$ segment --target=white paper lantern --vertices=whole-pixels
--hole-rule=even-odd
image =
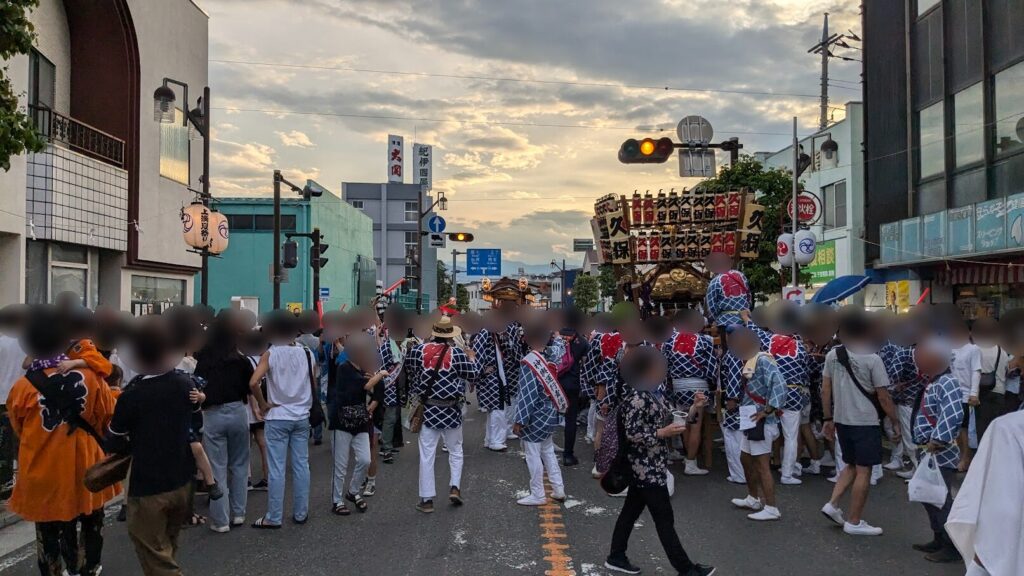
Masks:
[[[778,237],[777,244],[777,259],[781,266],[786,267],[792,267],[794,259],[793,254],[793,244],[794,238],[793,234],[787,233],[783,233]]]
[[[810,264],[814,260],[816,249],[816,237],[812,231],[805,229],[797,231],[794,240],[794,252],[793,256],[797,264],[802,265]]]
[[[182,209],[181,216],[184,240],[190,247],[200,250],[209,247],[212,239],[210,220],[210,212],[209,208],[198,202],[196,202]]]
[[[209,248],[210,253],[215,254],[221,254],[227,249],[229,242],[229,225],[226,216],[219,212],[213,211],[210,215],[211,241]]]

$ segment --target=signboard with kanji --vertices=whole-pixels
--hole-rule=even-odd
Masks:
[[[814,260],[808,265],[802,268],[803,272],[811,275],[811,283],[814,285],[822,285],[832,280],[836,277],[836,244],[835,240],[828,240],[817,244]]]
[[[432,146],[423,144],[413,143],[413,181],[428,189],[432,189]]]
[[[402,183],[404,180],[404,139],[402,136],[388,135],[388,157],[387,161],[388,171],[388,182],[393,183]]]

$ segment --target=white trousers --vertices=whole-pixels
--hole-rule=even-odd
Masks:
[[[783,410],[781,413],[781,426],[783,438],[783,449],[781,469],[781,476],[784,478],[792,478],[797,464],[797,452],[800,428],[801,412],[797,411]]]
[[[344,503],[345,487],[345,480],[349,465],[349,451],[353,452],[355,463],[348,490],[349,494],[358,494],[371,462],[370,446],[368,433],[361,433],[354,435],[346,431],[334,430],[331,435],[334,463],[334,468],[332,485],[333,489],[333,501],[335,505]]]
[[[464,458],[463,453],[463,427],[439,430],[423,426],[420,432],[418,441],[420,462],[419,473],[419,495],[421,499],[433,499],[436,495],[434,466],[439,440],[443,437],[449,452],[450,479],[449,486],[460,487],[461,478]]]
[[[549,437],[541,442],[534,442],[522,441],[526,461],[530,476],[530,494],[536,498],[545,498],[544,476],[545,470],[555,493],[564,493],[564,485],[561,472],[554,449],[553,437]]]
[[[587,425],[586,438],[593,442],[596,429],[597,401],[594,399],[591,400],[587,415]]]
[[[741,461],[741,441],[743,437],[743,432],[739,430],[734,430],[722,428],[729,474],[735,481],[741,482],[745,482],[745,473]]]
[[[506,422],[506,437],[513,434],[513,430],[516,407],[516,397],[512,396],[509,400],[510,404],[505,407],[504,411]]]
[[[913,406],[897,405],[897,410],[902,438],[901,443],[895,446],[892,453],[892,457],[894,460],[898,458],[909,457],[916,469],[917,459],[917,451],[912,439],[911,419],[913,414]]]
[[[488,412],[485,433],[484,443],[485,447],[493,449],[499,449],[506,446],[506,442],[508,426],[505,410],[492,410]]]

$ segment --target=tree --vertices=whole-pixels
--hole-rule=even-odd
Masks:
[[[792,177],[789,171],[778,168],[766,170],[760,162],[749,156],[742,156],[737,163],[723,168],[716,177],[704,181],[696,188],[705,192],[725,192],[747,187],[758,193],[758,203],[765,207],[765,217],[763,221],[763,234],[760,244],[758,258],[746,261],[742,268],[749,281],[753,294],[758,301],[766,301],[769,294],[779,293],[783,284],[789,284],[789,271],[777,269],[776,247],[777,237],[781,234],[780,223],[782,215],[792,195]],[[805,284],[810,281],[810,274],[801,274],[800,283]]]
[[[470,305],[469,292],[465,285],[459,284],[457,287],[457,309],[464,313],[469,311]]]
[[[14,91],[6,67],[0,68],[0,166],[6,173],[10,168],[10,158],[28,151],[37,152],[43,150],[44,142],[36,131],[31,117],[18,107],[18,96]],[[0,3],[0,20],[3,24],[0,28],[0,61],[8,61],[14,56],[27,53],[31,50],[35,37],[34,28],[28,18],[28,13],[38,4],[38,0],[6,0]]]
[[[438,304],[445,304],[452,295],[451,277],[443,260],[437,260],[437,278],[436,295]]]
[[[599,267],[599,274],[598,278],[599,284],[600,296],[606,298],[610,297],[616,302],[622,299],[622,295],[618,288],[615,275],[614,268],[611,264],[604,264]]]
[[[596,278],[587,274],[577,274],[573,288],[573,298],[575,307],[584,312],[589,312],[596,308],[599,300],[599,282]]]

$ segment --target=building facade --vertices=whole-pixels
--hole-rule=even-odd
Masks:
[[[888,284],[888,306],[904,310],[923,296],[929,302],[955,302],[971,317],[999,314],[1003,311],[1024,306],[1024,270],[1020,264],[1024,249],[1024,44],[1024,4],[1018,0],[867,0],[863,3],[865,172],[868,262]]]
[[[331,194],[308,200],[283,198],[281,210],[281,242],[285,242],[287,233],[308,233],[318,227],[329,249],[322,255],[329,261],[320,271],[320,294],[324,310],[352,309],[357,306],[369,304],[376,292],[376,264],[374,259],[372,222],[369,217]],[[216,198],[215,208],[227,216],[231,232],[231,247],[220,257],[210,259],[209,304],[215,308],[242,307],[261,314],[273,308],[272,268],[274,239],[273,230],[273,198]],[[281,305],[292,309],[313,309],[317,298],[313,293],[313,272],[310,262],[311,241],[306,238],[294,238],[298,246],[298,266],[287,270],[287,281],[281,284]]]
[[[137,312],[169,304],[192,303],[192,279],[200,264],[199,256],[188,251],[181,234],[180,209],[195,198],[188,188],[199,189],[202,145],[189,139],[189,130],[180,124],[161,124],[153,120],[153,92],[168,76],[192,86],[189,107],[207,82],[208,16],[190,0],[145,1],[141,0],[42,0],[30,15],[37,37],[32,52],[4,63],[12,84],[46,142],[45,150],[12,158],[11,170],[0,173],[0,188],[6,197],[0,215],[0,257],[9,273],[0,276],[0,304],[49,302],[62,292],[76,292],[91,306],[103,304]],[[183,96],[179,89],[177,103],[182,106]]]
[[[419,236],[418,220],[421,206],[425,212],[434,203],[425,186],[413,184],[342,183],[342,200],[372,219],[373,243],[373,253],[376,259],[378,278],[386,288],[403,278],[411,278],[409,286],[411,296],[402,295],[401,302],[415,301],[415,293],[422,286],[423,305],[428,311],[436,308],[437,265],[438,253],[436,248],[430,247],[427,238]],[[418,247],[424,275],[418,283],[415,279],[416,270],[409,257],[412,250]],[[424,218],[423,231],[427,230],[426,221],[435,213],[431,211]]]
[[[809,297],[819,287],[838,276],[853,274],[862,275],[865,269],[864,216],[864,177],[862,147],[863,107],[860,102],[852,102],[845,105],[845,118],[800,141],[801,151],[811,156],[811,164],[799,179],[803,188],[816,203],[817,215],[810,226],[818,241],[816,259],[803,271],[810,273],[812,289],[808,293]],[[792,171],[793,161],[793,147],[789,146],[774,153],[757,155],[767,169],[779,168]]]

